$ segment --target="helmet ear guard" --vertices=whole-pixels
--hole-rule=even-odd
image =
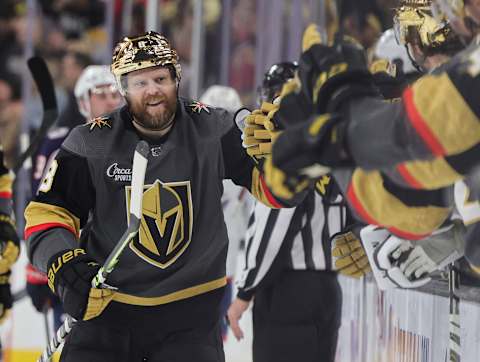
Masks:
[[[126,37],[116,45],[112,59],[111,70],[115,77],[121,93],[124,97],[126,94],[126,85],[122,76],[134,71],[159,66],[166,66],[171,65],[175,71],[175,75],[177,88],[181,78],[181,67],[177,53],[171,46],[167,38],[154,31],[150,31],[137,37]]]

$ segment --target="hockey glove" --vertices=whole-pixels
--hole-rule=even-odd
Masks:
[[[359,238],[351,231],[343,231],[338,233],[332,237],[332,256],[334,259],[334,268],[341,274],[352,277],[357,278],[361,277],[371,272],[371,268],[365,251]]]
[[[107,289],[102,289],[92,288],[92,280],[99,269],[99,265],[86,255],[85,250],[81,249],[76,249],[72,250],[65,250],[53,256],[50,260],[48,266],[48,284],[51,289],[62,301],[65,312],[78,320],[88,320],[96,317],[102,313],[114,296],[114,291]]]
[[[300,58],[298,75],[301,86],[299,91],[291,93],[283,99],[278,114],[279,122],[283,125],[293,124],[299,117],[299,113],[305,118],[303,114],[307,112],[318,114],[336,111],[340,108],[341,103],[357,96],[377,95],[378,91],[374,85],[373,78],[368,69],[366,53],[359,43],[352,38],[337,36],[333,47],[325,44],[316,25],[310,25],[305,31],[303,38],[303,52]]]
[[[310,180],[304,176],[302,176],[295,174],[287,174],[280,168],[273,164],[271,156],[268,156],[263,164],[264,175],[265,181],[274,195],[285,200],[292,200],[297,194],[302,192],[308,188],[312,184]]]
[[[266,157],[266,155],[271,154],[272,144],[279,133],[274,123],[273,117],[278,109],[278,105],[265,102],[262,104],[260,109],[254,111],[245,117],[245,125],[243,129],[242,136],[243,145],[246,150],[248,155],[253,158],[258,163],[259,159]]]
[[[380,290],[386,290],[394,288],[405,288],[407,289],[420,287],[430,282],[431,278],[423,276],[419,278],[408,278],[399,267],[399,260],[395,260],[391,254],[404,244],[405,240],[399,238],[393,235],[387,230],[373,225],[369,225],[361,230],[360,235],[363,244],[369,260],[375,279]]]
[[[466,230],[461,222],[455,222],[452,226],[447,229],[438,232],[426,238],[416,241],[403,241],[391,254],[391,258],[399,265],[400,269],[408,279],[417,279],[426,276],[436,270],[442,269],[451,263],[462,257],[464,253],[465,245],[464,234]]]
[[[314,117],[310,122],[292,127],[282,132],[275,141],[272,154],[273,164],[289,176],[294,176],[298,178],[305,177],[309,179],[316,179],[330,172],[331,167],[348,167],[352,166],[344,149],[341,134],[344,134],[339,128],[343,126],[338,116],[327,114]]]
[[[9,281],[10,272],[0,274],[0,325],[5,320],[8,315],[11,308],[12,308],[13,302]]]
[[[7,214],[0,213],[0,274],[4,274],[8,272],[13,264],[17,259],[20,251],[19,239],[15,229],[14,224],[11,218]]]

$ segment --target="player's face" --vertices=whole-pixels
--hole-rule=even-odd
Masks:
[[[177,93],[177,85],[175,79],[173,79],[168,68],[162,67],[156,67],[132,72],[127,75],[126,97],[130,110],[136,121],[146,128],[150,129],[161,130],[169,126],[176,111]]]
[[[91,117],[94,118],[110,113],[121,106],[123,102],[123,99],[115,86],[105,85],[94,88],[90,93],[90,107]]]

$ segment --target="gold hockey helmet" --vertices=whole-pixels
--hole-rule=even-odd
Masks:
[[[435,18],[431,10],[432,0],[401,0],[400,7],[395,9],[394,22],[394,27],[396,36],[399,43],[403,45],[417,43],[424,50],[432,50],[442,48],[454,41],[458,41],[447,21],[445,18]]]
[[[167,38],[154,31],[149,31],[141,35],[134,37],[126,37],[118,43],[114,50],[112,59],[111,70],[115,77],[122,94],[125,94],[121,81],[122,76],[134,71],[157,66],[166,66],[170,65],[174,67],[177,83],[181,78],[181,67],[179,62],[179,58],[176,51],[172,48]]]

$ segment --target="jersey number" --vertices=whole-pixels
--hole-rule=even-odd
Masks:
[[[58,164],[57,160],[53,160],[44,178],[41,183],[39,188],[39,192],[47,193],[51,189],[54,179],[54,177],[58,168]]]

